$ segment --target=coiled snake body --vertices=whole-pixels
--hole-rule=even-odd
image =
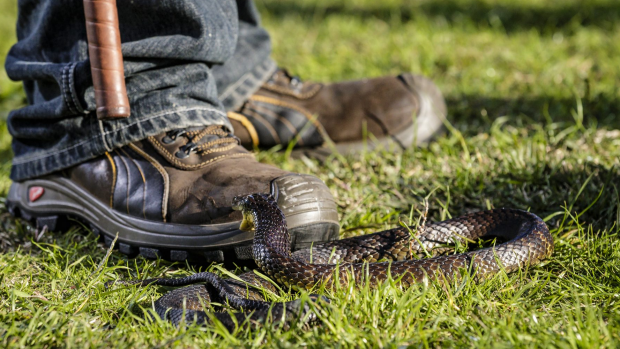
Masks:
[[[337,282],[345,285],[354,279],[357,285],[367,282],[373,285],[390,277],[399,279],[402,284],[407,285],[429,278],[451,280],[466,271],[477,279],[487,278],[503,269],[507,272],[535,264],[551,255],[553,251],[553,240],[545,223],[537,216],[529,212],[512,209],[497,209],[475,213],[421,227],[413,234],[407,228],[398,228],[372,234],[319,244],[311,248],[291,253],[289,236],[284,216],[273,198],[262,193],[234,199],[233,207],[242,211],[244,216],[242,228],[254,229],[253,256],[260,270],[282,286],[297,289],[310,289],[321,282],[331,286]],[[129,284],[177,286],[193,285],[171,291],[156,301],[155,308],[160,316],[178,325],[181,321],[205,323],[217,318],[229,331],[246,323],[252,326],[259,323],[280,322],[286,325],[301,317],[305,322],[317,319],[309,304],[319,301],[329,302],[325,297],[313,295],[308,299],[273,304],[263,300],[263,292],[248,285],[275,290],[274,286],[251,272],[239,276],[241,280],[223,279],[212,273],[199,273],[188,277],[173,279],[162,278],[124,283]],[[445,254],[451,249],[446,245],[463,244],[482,238],[498,238],[507,241],[496,246],[458,254]],[[213,301],[226,302],[231,306],[244,311],[237,313],[206,313],[203,306]],[[432,258],[412,259],[427,253],[438,255]]]

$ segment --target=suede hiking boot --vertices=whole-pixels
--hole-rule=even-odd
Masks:
[[[425,77],[403,74],[397,76],[327,84],[304,82],[290,75],[286,70],[280,69],[253,95],[237,110],[227,113],[237,135],[246,148],[267,148],[279,145],[286,147],[293,142],[297,151],[309,156],[324,157],[335,150],[342,154],[393,144],[402,149],[428,142],[442,127],[447,110],[443,96],[435,84]]]
[[[286,217],[293,244],[297,248],[309,247],[312,243],[338,238],[339,225],[335,202],[329,190],[323,182],[314,176],[291,173],[256,161],[252,154],[239,145],[239,140],[220,126],[210,126],[203,129],[170,131],[115,150],[99,157],[55,174],[12,184],[7,201],[10,212],[52,230],[63,229],[59,226],[69,216],[85,221],[109,245],[118,233],[117,246],[121,252],[130,255],[140,254],[150,258],[160,257],[176,261],[192,258],[218,262],[229,260],[252,258],[251,245],[253,234],[239,230],[242,214],[231,207],[233,197],[254,193],[269,193],[274,196]]]

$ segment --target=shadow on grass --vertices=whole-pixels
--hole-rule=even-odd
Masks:
[[[560,98],[542,96],[537,97],[498,98],[475,95],[460,95],[458,96],[448,96],[446,100],[449,110],[449,121],[466,136],[473,136],[481,132],[487,132],[496,118],[504,116],[509,117],[509,124],[520,127],[531,125],[535,123],[544,124],[551,122],[574,122],[575,119],[573,115],[577,110],[579,101],[575,98]],[[592,97],[586,97],[580,101],[583,108],[583,125],[595,123],[598,128],[620,129],[620,103],[611,95],[597,95]]]
[[[477,25],[488,26],[501,26],[508,32],[512,32],[535,29],[541,32],[552,33],[562,30],[570,30],[582,27],[594,27],[605,30],[612,30],[620,19],[620,2],[600,2],[596,3],[584,1],[534,7],[508,3],[499,5],[494,5],[481,1],[443,0],[445,1],[431,1],[420,4],[413,2],[404,2],[399,6],[377,2],[372,5],[362,7],[342,4],[332,4],[328,5],[303,3],[291,1],[264,4],[266,12],[273,16],[281,18],[294,14],[300,15],[303,19],[311,21],[334,14],[364,18],[376,18],[387,21],[399,19],[404,22],[414,20],[419,16],[430,17],[443,17],[450,23],[458,23],[464,21],[471,21]]]
[[[467,186],[460,186],[455,183],[458,179],[454,178],[447,181],[445,185],[450,187],[449,196],[443,191],[436,191],[431,199],[443,202],[450,202],[449,211],[455,217],[468,213],[487,209],[486,202],[495,208],[515,208],[529,210],[542,218],[562,212],[547,222],[551,229],[559,227],[564,215],[564,206],[574,215],[579,215],[579,222],[592,226],[594,232],[613,228],[618,229],[617,223],[620,218],[620,168],[614,167],[610,168],[592,164],[584,164],[572,169],[553,168],[545,164],[534,168],[530,167],[521,171],[512,169],[501,173],[493,173],[470,180]],[[430,217],[437,218],[441,210],[440,205],[431,205],[429,212]],[[403,212],[408,212],[409,206],[399,208]]]

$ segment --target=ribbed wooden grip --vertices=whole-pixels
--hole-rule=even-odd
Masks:
[[[118,16],[116,5],[116,0],[83,0],[84,6],[89,53],[97,110],[98,119],[125,118],[130,115],[130,108],[125,83]]]

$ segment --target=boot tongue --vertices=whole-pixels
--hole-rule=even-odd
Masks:
[[[178,168],[189,170],[198,169],[216,161],[229,157],[253,156],[242,147],[241,148],[239,139],[230,132],[224,126],[218,125],[212,125],[205,127],[194,127],[170,131],[154,136],[148,138],[149,141],[160,155],[164,156],[172,165]]]

